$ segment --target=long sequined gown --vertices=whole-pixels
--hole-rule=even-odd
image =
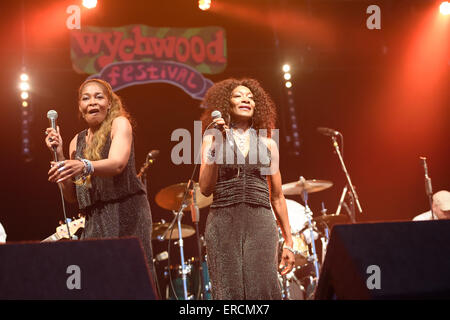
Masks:
[[[86,219],[85,227],[81,239],[136,237],[140,240],[148,266],[152,275],[154,274],[153,269],[151,240],[152,222],[151,213],[145,186],[137,176],[135,166],[134,144],[133,142],[128,162],[124,170],[120,174],[110,177],[91,176],[92,187],[89,188],[84,185],[76,185],[76,191],[79,208],[85,215]],[[84,158],[84,150],[86,146],[86,139],[87,129],[78,134],[76,152],[77,157]],[[111,144],[111,139],[109,134],[101,155],[103,159],[107,158]]]
[[[281,299],[281,291],[279,286],[277,269],[278,261],[278,232],[270,204],[267,177],[261,173],[261,169],[270,165],[270,152],[257,135],[255,130],[250,129],[250,149],[248,154],[245,158],[234,142],[229,149],[224,144],[223,163],[219,167],[218,178],[213,195],[213,199],[207,219],[205,233],[208,269],[210,276],[213,299],[230,300],[260,300]],[[227,152],[233,151],[234,162],[230,164],[226,162]],[[239,155],[246,163],[237,163]]]

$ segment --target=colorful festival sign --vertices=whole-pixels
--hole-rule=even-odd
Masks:
[[[212,81],[203,77],[201,73],[190,67],[181,63],[165,61],[157,61],[153,62],[145,61],[131,61],[129,62],[120,62],[109,64],[98,74],[93,75],[88,78],[100,78],[110,83],[114,91],[133,85],[146,83],[161,82],[169,83],[179,87],[193,98],[201,100],[208,89],[213,85]]]
[[[155,82],[168,82],[180,87],[196,99],[201,99],[206,90],[213,83],[201,74],[216,74],[225,70],[227,59],[225,29],[218,27],[190,28],[159,28],[140,25],[131,25],[116,28],[84,27],[80,30],[74,30],[70,33],[72,66],[78,72],[99,76],[108,81],[116,90],[133,84]]]

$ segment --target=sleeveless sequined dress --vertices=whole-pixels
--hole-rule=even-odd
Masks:
[[[80,239],[135,237],[139,239],[144,250],[144,256],[153,275],[153,269],[151,239],[152,221],[150,208],[145,187],[136,175],[134,149],[134,143],[132,143],[130,155],[127,165],[120,174],[110,177],[91,176],[92,187],[88,188],[83,185],[76,185],[76,191],[79,208],[85,215],[85,228]],[[76,152],[77,157],[84,158],[84,150],[86,146],[86,139],[87,129],[78,134]],[[111,139],[109,134],[101,154],[103,160],[107,158],[111,144]]]
[[[218,178],[213,195],[213,199],[207,219],[205,233],[208,269],[210,276],[213,299],[228,300],[262,300],[281,299],[281,291],[279,286],[277,269],[278,263],[278,232],[270,204],[267,177],[261,173],[261,169],[270,167],[270,152],[262,141],[258,138],[255,130],[250,129],[250,149],[248,154],[245,158],[237,146],[233,143],[231,148],[228,148],[228,154],[232,151],[234,159],[233,163],[227,162],[227,149],[224,145],[223,164],[219,164]],[[239,158],[246,161],[237,162]]]

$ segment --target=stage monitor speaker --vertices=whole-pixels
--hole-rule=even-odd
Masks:
[[[148,299],[152,300],[157,298],[155,287],[146,262],[141,244],[137,238],[130,238],[126,239],[88,240],[37,243],[17,243],[0,245],[0,299],[124,299],[128,300],[137,299]]]
[[[336,225],[332,230],[331,235],[316,291],[315,298],[321,300],[332,299],[450,299],[450,220],[440,220],[438,221],[420,221],[373,223],[366,223],[347,225]]]

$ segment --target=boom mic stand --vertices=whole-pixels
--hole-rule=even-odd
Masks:
[[[433,212],[432,201],[432,186],[430,177],[428,175],[428,170],[426,162],[426,157],[420,157],[420,158],[423,162],[424,169],[425,173],[425,189],[429,202],[431,213],[432,218],[434,221],[435,217]]]
[[[347,186],[350,190],[352,198],[353,196],[354,204],[355,202],[358,209],[358,210],[361,214],[363,212],[360,204],[359,199],[352,183],[351,180],[350,176],[347,170],[340,151],[338,143],[335,136],[333,134],[332,138],[333,142],[333,145],[335,149],[346,177],[347,181]]]

